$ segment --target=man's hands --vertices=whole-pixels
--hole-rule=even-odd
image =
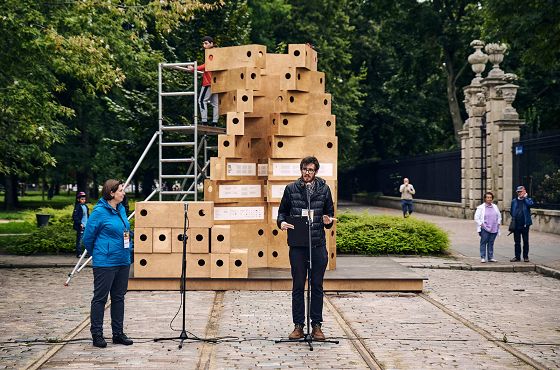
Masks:
[[[332,218],[328,215],[323,215],[322,220],[325,225],[327,225],[333,222],[333,220],[337,220],[334,218]]]
[[[294,226],[293,225],[286,222],[282,222],[281,225],[281,230],[294,229]]]
[[[192,72],[194,69],[194,67],[190,65],[186,67],[189,72]]]

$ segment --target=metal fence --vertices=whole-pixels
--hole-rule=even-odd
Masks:
[[[554,132],[541,135],[527,135],[523,136],[512,145],[513,159],[513,186],[524,185],[536,204],[535,208],[556,209],[560,209],[560,132]],[[513,188],[511,194],[516,194]]]
[[[388,160],[365,163],[348,170],[341,169],[338,177],[339,187],[339,196],[345,199],[350,199],[352,194],[363,192],[378,192],[388,196],[400,196],[399,188],[403,178],[407,177],[416,189],[415,198],[422,199],[456,202],[461,202],[461,152],[457,151],[439,153],[411,158]]]

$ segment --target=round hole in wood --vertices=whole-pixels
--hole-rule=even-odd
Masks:
[[[278,230],[274,229],[276,230],[272,230],[274,231],[272,232],[274,236],[277,236],[278,234]]]
[[[295,56],[299,56],[301,54],[299,50],[295,50],[294,53]]]
[[[141,266],[146,266],[147,264],[147,260],[145,259],[141,259],[139,263]]]
[[[225,140],[223,144],[225,148],[226,147],[229,147],[230,143],[228,140]]]
[[[291,74],[290,73],[286,73],[285,76],[286,79],[290,79],[291,78]]]
[[[147,210],[143,209],[140,211],[140,215],[143,216],[147,216],[148,212]]]
[[[290,96],[290,99],[289,99],[292,104],[295,100],[294,96]]]
[[[242,101],[245,102],[247,102],[249,98],[248,97],[247,95],[243,95],[242,97]]]
[[[165,241],[166,239],[166,235],[162,234],[160,234],[158,238],[159,238],[160,241]]]
[[[264,256],[264,252],[263,251],[259,251],[258,253],[258,257],[262,258]]]
[[[333,124],[332,123],[329,119],[326,123],[326,126],[329,127]]]
[[[213,82],[216,83],[217,82],[217,78],[215,77],[213,77]]]
[[[235,260],[234,264],[236,265],[234,266],[241,267],[242,265],[242,261],[238,259],[236,260]]]
[[[323,78],[320,78],[320,84],[323,84]]]
[[[334,253],[331,253],[331,258],[334,258]]]
[[[258,231],[258,235],[261,236],[264,234],[264,230],[263,229],[259,229]]]
[[[233,96],[233,101],[236,102],[236,96]]]
[[[328,105],[328,100],[326,99],[324,99],[323,103],[325,104],[323,105]]]
[[[198,213],[199,215],[199,216],[203,217],[205,216],[205,212],[202,208],[201,211],[200,209]]]
[[[284,125],[288,125],[288,121],[289,123],[288,119],[284,118],[286,119],[283,119],[283,123]]]
[[[240,75],[240,79],[242,79],[243,81],[244,77],[244,73],[241,73]]]
[[[335,234],[335,233],[332,229],[331,231],[331,236],[334,236]]]
[[[330,149],[334,148],[333,147],[333,143],[329,142],[328,144],[327,142],[327,147]]]
[[[254,79],[252,80],[256,79],[257,76],[256,73],[251,73],[250,77],[252,78],[250,79]]]
[[[213,60],[213,56],[211,53],[208,57],[208,58],[211,62]]]
[[[272,254],[273,257],[276,258],[278,257],[278,252],[277,251],[273,251]]]
[[[276,119],[275,118],[272,120],[272,124],[275,125],[276,123]]]
[[[200,242],[201,241],[205,238],[204,237],[202,234],[197,234],[196,236],[196,240]]]
[[[279,141],[277,144],[278,147],[281,148],[282,148],[284,144],[283,143],[282,141]]]
[[[247,51],[247,57],[251,57],[252,54],[251,51]]]
[[[202,265],[203,267],[206,263],[204,259],[199,259],[197,263],[198,263],[198,265],[202,267]]]
[[[140,235],[140,240],[142,241],[146,241],[147,239],[147,235],[143,234]]]
[[[216,241],[223,242],[225,239],[224,235],[220,234],[219,234],[216,239],[218,240]]]
[[[301,80],[301,75],[302,74],[298,73],[297,78],[299,80]]]
[[[179,241],[183,241],[183,235],[185,234],[178,234],[177,236],[177,240]]]
[[[258,56],[259,58],[263,57],[263,52],[261,51],[259,51]]]
[[[219,267],[222,267],[224,264],[223,260],[219,259],[216,261],[216,265]]]
[[[239,123],[239,119],[236,117],[237,118],[233,118],[232,122],[234,123],[232,124],[238,124]]]

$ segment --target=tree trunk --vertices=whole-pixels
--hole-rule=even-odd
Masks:
[[[5,180],[5,191],[4,210],[12,210],[17,209],[19,204],[18,199],[18,181],[17,176],[13,175],[6,175]]]
[[[454,65],[450,53],[446,50],[444,50],[445,60],[447,75],[446,87],[448,104],[454,130],[454,135],[457,143],[460,144],[460,140],[458,132],[462,130],[463,125],[463,121],[460,113],[460,109],[457,97],[457,89],[455,85],[456,72],[454,70]]]
[[[77,192],[84,191],[87,195],[88,190],[87,186],[88,180],[88,174],[84,172],[80,171],[77,171],[76,174]]]

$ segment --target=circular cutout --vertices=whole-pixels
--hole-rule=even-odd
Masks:
[[[225,140],[223,144],[225,148],[226,147],[229,147],[230,143],[228,140]]]
[[[213,186],[211,185],[209,185],[207,189],[209,193],[212,193],[213,191]]]
[[[259,251],[258,253],[258,257],[262,258],[264,256],[264,252],[263,251]]]
[[[288,125],[288,121],[289,123],[288,119],[284,118],[286,119],[283,119],[283,123],[284,125]]]
[[[300,51],[299,50],[295,50],[294,53],[294,54],[296,57],[300,55]]]
[[[290,99],[289,99],[292,104],[295,100],[294,96],[290,96]]]
[[[283,142],[281,141],[280,140],[277,144],[278,147],[281,148],[283,147]]]
[[[254,79],[252,80],[256,79],[257,76],[256,73],[251,73],[250,77],[252,78],[250,79]]]
[[[276,120],[277,119],[273,118],[272,123],[274,126],[276,124]]]
[[[251,57],[252,54],[251,51],[247,51],[247,57]]]
[[[331,236],[333,236],[333,238],[335,234],[334,230],[331,230]]]
[[[272,230],[274,231],[272,232],[274,236],[277,236],[278,234],[278,230],[274,229],[276,230]]]
[[[198,263],[198,265],[202,267],[202,265],[203,267],[206,263],[204,259],[199,259],[197,263]]]
[[[226,239],[225,238],[223,235],[219,234],[216,239],[218,240],[216,241],[222,242]]]
[[[233,96],[233,101],[236,102],[236,96]]]
[[[243,95],[242,97],[242,101],[245,102],[247,102],[249,98],[248,97],[247,95]]]
[[[236,117],[237,118],[233,118],[232,122],[234,123],[232,124],[238,124],[239,123],[239,119]]]
[[[146,241],[147,239],[147,235],[143,234],[140,235],[140,240],[142,241]]]
[[[141,259],[139,263],[141,266],[146,266],[147,264],[147,263],[146,259]]]
[[[216,83],[217,82],[217,78],[215,77],[213,77],[213,82]]]
[[[234,264],[236,265],[234,266],[241,267],[242,265],[242,261],[238,259],[239,260],[235,260]]]
[[[290,79],[291,78],[291,74],[290,73],[286,73],[285,76],[286,79]]]
[[[334,253],[331,253],[331,258],[334,258]]]
[[[324,105],[328,105],[328,100],[326,99],[324,99],[324,103],[323,101]]]
[[[301,75],[302,74],[298,73],[297,78],[299,80],[301,80]]]
[[[320,78],[320,84],[323,84],[323,78]]]
[[[216,261],[216,265],[219,267],[222,267],[224,264],[223,260],[219,259]]]
[[[198,214],[200,215],[198,216],[204,217],[205,215],[205,214],[204,210],[200,209],[202,210],[199,210]]]
[[[164,234],[160,234],[158,238],[160,241],[165,241],[166,239],[166,235]]]
[[[263,52],[261,51],[259,51],[258,56],[259,58],[263,57]]]
[[[329,119],[326,123],[326,126],[329,127],[333,124],[332,123]]]
[[[196,236],[196,240],[200,242],[204,239],[204,236],[201,234],[197,234]]]
[[[278,96],[277,100],[280,102],[284,101],[283,100],[283,97],[282,96]]]
[[[279,257],[278,256],[278,252],[277,251],[273,251],[275,252],[272,252],[272,256],[275,258]]]
[[[243,81],[244,77],[244,73],[241,73],[240,75],[240,79],[242,79]]]
[[[264,230],[263,229],[259,229],[258,231],[258,235],[261,236],[264,234]]]
[[[333,143],[329,142],[328,144],[327,142],[327,147],[330,149],[334,148],[333,147]]]
[[[178,234],[177,236],[177,240],[179,241],[183,241],[183,235],[185,234],[180,233],[182,234]]]
[[[213,56],[211,53],[208,57],[208,58],[211,62],[213,60]]]
[[[147,210],[143,209],[140,211],[140,215],[143,216],[147,216],[148,213]]]

